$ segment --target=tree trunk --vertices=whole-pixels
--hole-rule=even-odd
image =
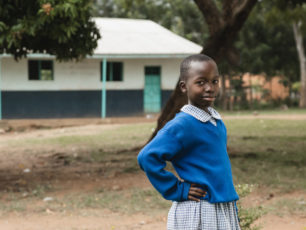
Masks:
[[[253,91],[252,80],[252,76],[250,73],[249,78],[249,83],[250,97],[250,109],[253,109]]]
[[[222,104],[220,104],[223,110],[226,110],[227,108],[227,99],[226,84],[226,77],[224,74],[222,77],[221,75],[221,80],[220,95],[219,100],[220,98],[221,103]]]
[[[217,63],[224,59],[232,65],[237,65],[239,62],[239,56],[237,51],[233,48],[233,44],[238,34],[246,20],[249,14],[257,2],[257,0],[224,0],[223,3],[222,11],[219,10],[216,5],[214,0],[194,0],[204,17],[208,27],[210,35],[203,47],[205,48],[201,52],[213,58]],[[187,103],[187,96],[181,92],[178,82],[177,81],[176,87],[166,105],[162,111],[158,121],[157,127],[151,137],[152,139],[156,134],[167,122],[173,118],[183,105]]]
[[[295,37],[297,51],[300,64],[300,69],[301,87],[300,98],[299,107],[304,108],[306,108],[306,59],[304,49],[302,32],[301,30],[302,22],[300,21],[296,22],[293,22],[292,27],[293,25],[294,39]]]

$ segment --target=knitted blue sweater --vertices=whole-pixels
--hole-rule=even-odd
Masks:
[[[225,125],[221,120],[217,120],[217,127],[210,122],[202,122],[187,113],[179,112],[173,120],[169,121],[158,133],[141,151],[138,156],[138,162],[141,168],[145,171],[147,176],[152,184],[162,195],[166,199],[176,201],[183,201],[188,200],[188,194],[191,182],[197,184],[207,191],[207,195],[203,199],[207,200],[211,203],[228,202],[239,199],[234,187],[232,177],[231,166],[227,151],[227,137]],[[171,161],[178,175],[185,182],[182,182],[172,173],[164,169],[166,165],[166,161]]]

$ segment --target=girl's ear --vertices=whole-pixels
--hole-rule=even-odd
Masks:
[[[179,84],[180,88],[183,93],[186,93],[187,89],[186,86],[186,82],[184,81],[180,81]]]

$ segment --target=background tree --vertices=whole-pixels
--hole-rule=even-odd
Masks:
[[[254,10],[251,14],[245,26],[241,31],[239,35],[239,38],[235,44],[235,47],[240,50],[240,63],[236,70],[243,73],[248,72],[255,74],[264,74],[268,76],[273,76],[278,75],[287,76],[292,81],[296,81],[298,78],[298,68],[294,37],[292,35],[292,30],[283,20],[278,20],[272,25],[266,23],[265,17],[270,9],[266,7],[265,2],[263,1],[258,3]],[[282,18],[282,14],[277,17]]]
[[[266,17],[267,22],[272,25],[281,21],[285,24],[292,29],[297,51],[299,63],[300,77],[301,84],[300,97],[300,104],[299,102],[300,107],[306,108],[306,59],[304,46],[306,33],[306,5],[305,0],[274,0],[266,4],[270,4],[270,10]],[[285,36],[282,37],[285,39]]]
[[[276,6],[269,1],[260,1],[251,13],[245,25],[239,33],[239,37],[235,43],[236,49],[240,50],[240,63],[232,74],[241,75],[247,72],[251,74],[260,74],[265,76],[267,80],[269,80],[276,75],[282,77],[282,83],[291,91],[293,83],[299,80],[299,63],[296,53],[295,42],[291,26],[283,19],[283,15],[279,13],[273,21],[273,23],[267,23],[267,18],[270,13],[271,15],[271,8]],[[290,100],[287,100],[288,105],[294,103]],[[252,107],[252,101],[247,106]]]
[[[15,59],[23,57],[30,53],[47,53],[55,56],[60,60],[79,59],[91,54],[97,46],[97,42],[100,37],[99,31],[96,27],[94,22],[90,20],[92,7],[90,1],[82,0],[32,0],[24,1],[16,0],[12,1],[6,0],[2,0],[0,8],[0,53],[6,53],[14,55]]]

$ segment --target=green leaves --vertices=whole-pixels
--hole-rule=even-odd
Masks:
[[[260,2],[251,14],[245,26],[240,33],[239,40],[236,44],[237,49],[241,51],[241,55],[240,72],[248,72],[255,74],[265,73],[268,78],[277,75],[285,75],[292,81],[296,81],[298,78],[298,63],[294,39],[291,26],[286,20],[283,20],[283,14],[280,12],[276,13],[277,9],[275,9],[275,2],[265,1]]]
[[[19,59],[26,56],[29,52],[40,53],[46,52],[50,54],[55,55],[58,60],[80,59],[84,57],[88,54],[92,54],[94,50],[97,46],[97,42],[100,37],[99,32],[94,22],[90,19],[92,8],[91,1],[81,0],[42,0],[12,1],[6,0],[0,7],[0,53],[9,53],[14,55],[15,59]]]
[[[4,22],[0,21],[0,32],[2,32],[6,30],[7,28],[6,24]]]

